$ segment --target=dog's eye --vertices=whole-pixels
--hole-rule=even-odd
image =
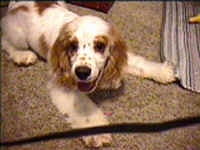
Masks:
[[[96,42],[94,47],[95,51],[102,53],[105,51],[106,45],[104,43],[100,42]]]
[[[78,49],[78,43],[76,42],[71,42],[69,48],[70,52],[72,52],[72,53],[77,51]]]

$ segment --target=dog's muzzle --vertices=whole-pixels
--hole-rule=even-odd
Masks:
[[[94,91],[97,86],[98,82],[100,81],[103,74],[104,70],[108,63],[109,58],[107,58],[106,62],[103,68],[100,70],[99,71],[97,76],[96,79],[92,80],[90,79],[92,70],[91,69],[90,67],[86,66],[77,66],[75,69],[75,74],[78,80],[77,81],[77,85],[78,89],[82,92],[89,93]]]
[[[78,89],[82,92],[88,92],[86,93],[93,91],[91,90],[95,87],[96,83],[96,79],[93,81],[90,80],[91,72],[92,72],[91,68],[90,68],[87,66],[77,66],[75,69],[75,74],[77,78],[77,85]]]

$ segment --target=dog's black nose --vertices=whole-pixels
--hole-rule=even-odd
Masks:
[[[76,68],[75,71],[75,72],[77,76],[80,80],[85,80],[89,77],[91,73],[91,69],[89,67],[85,66],[80,66]]]

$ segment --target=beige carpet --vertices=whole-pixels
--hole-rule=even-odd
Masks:
[[[42,61],[38,61],[35,65],[28,67],[17,67],[7,60],[4,53],[2,53],[1,88],[1,117],[2,140],[11,140],[19,138],[29,137],[39,135],[50,132],[60,131],[69,129],[67,124],[64,120],[64,116],[59,113],[53,105],[50,100],[46,89],[47,75],[48,68],[46,63]],[[169,120],[189,116],[200,115],[200,94],[195,93],[182,89],[177,83],[166,85],[162,85],[149,80],[139,78],[132,76],[127,76],[124,82],[125,83],[124,90],[118,93],[109,93],[105,96],[100,94],[96,96],[96,99],[106,98],[98,103],[104,112],[111,114],[107,117],[112,123],[119,122],[156,122]],[[127,43],[130,50],[138,54],[145,56],[151,60],[160,61],[160,36],[162,16],[162,2],[129,2],[115,2],[111,10],[106,14],[75,6],[69,5],[71,9],[80,14],[91,14],[100,16],[115,23],[121,32]],[[113,134],[113,142],[110,147],[102,148],[102,150],[192,150],[200,150],[200,125],[159,133],[151,134]],[[30,144],[1,149],[16,150],[87,150],[78,138],[75,138]]]

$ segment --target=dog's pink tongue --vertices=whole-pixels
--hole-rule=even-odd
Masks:
[[[92,83],[78,82],[78,87],[80,91],[85,92],[90,92],[88,91],[92,90]]]

